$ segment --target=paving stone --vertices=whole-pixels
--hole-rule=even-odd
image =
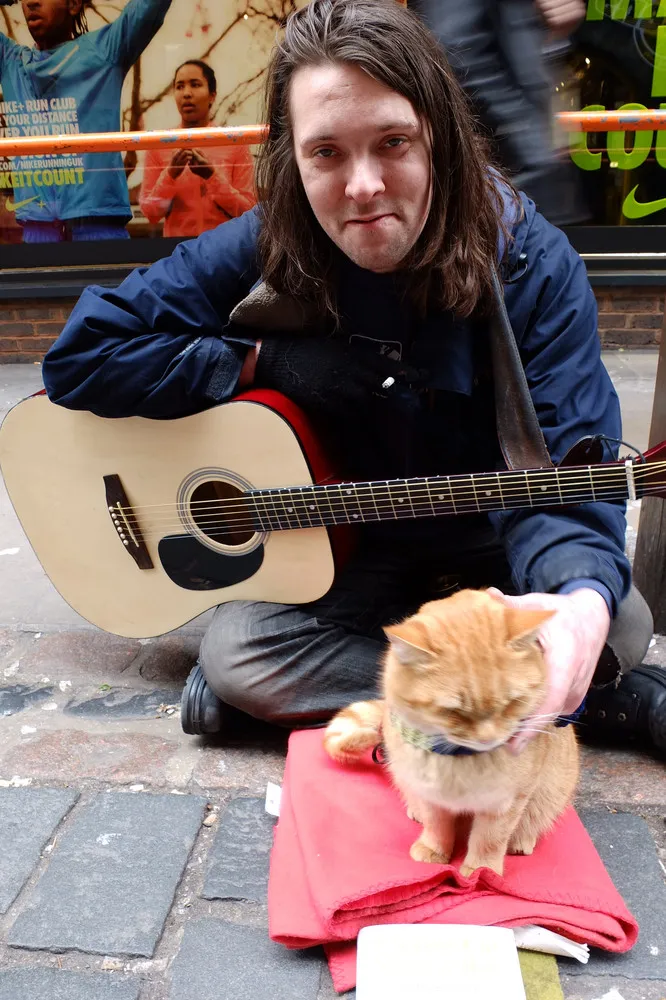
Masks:
[[[592,747],[581,747],[582,755],[581,777],[578,794],[580,803],[591,806],[598,802],[605,802],[623,805],[666,805],[666,774],[663,761],[658,761],[643,753],[626,749],[612,749]]]
[[[272,846],[275,820],[265,812],[265,799],[239,797],[231,801],[221,818],[215,841],[209,856],[210,861],[202,896],[207,899],[243,900],[263,903],[267,902],[267,893],[270,851]]]
[[[138,1000],[140,984],[125,977],[35,968],[17,968],[0,971],[0,1000],[85,1000]]]
[[[638,942],[629,953],[620,956],[592,948],[589,962],[585,965],[564,959],[560,960],[561,970],[570,975],[612,975],[629,979],[666,980],[666,887],[648,826],[642,818],[628,813],[611,813],[604,811],[582,810],[580,815],[615,885],[638,922],[640,930]]]
[[[90,677],[106,679],[121,673],[130,665],[142,648],[138,641],[115,636],[106,633],[90,630],[71,630],[44,634],[33,642],[21,659],[21,674],[38,673],[59,680],[68,679],[83,674]]]
[[[355,1000],[356,995],[356,991],[354,990],[341,994],[337,993],[333,985],[332,979],[327,964],[323,969],[317,1000]]]
[[[316,1000],[324,961],[321,949],[310,949],[306,951],[291,951],[271,941],[264,930],[211,919],[189,923],[186,927],[181,947],[172,967],[172,982],[170,1000],[202,1000],[207,997],[216,1000]]]
[[[98,735],[75,730],[38,733],[22,741],[20,746],[10,748],[0,759],[0,775],[28,775],[36,780],[70,782],[77,782],[87,778],[123,783],[141,782],[162,787],[167,781],[166,770],[168,763],[179,748],[178,744],[158,737],[134,733]]]
[[[22,788],[0,789],[0,914],[4,914],[17,896],[39,859],[42,850],[50,839],[54,830],[78,798],[78,793],[69,790]]]
[[[268,780],[281,785],[284,773],[286,750],[256,746],[246,748],[206,745],[194,771],[194,780],[203,789],[234,788],[242,788],[257,792],[264,791]]]
[[[145,680],[161,682],[171,681],[182,686],[197,660],[201,639],[197,637],[168,637],[157,639],[148,644],[144,647],[140,670],[141,675]]]
[[[666,636],[655,634],[653,638],[653,643],[648,650],[643,661],[646,664],[661,666],[666,668]]]
[[[34,705],[47,700],[53,696],[55,688],[37,685],[31,686],[20,684],[0,686],[0,717],[12,716]]]
[[[666,1000],[666,981],[644,980],[630,980],[616,976],[570,976],[560,974],[560,983],[565,1000]]]
[[[32,639],[32,635],[10,628],[0,628],[0,667],[4,668],[20,658],[20,656],[26,646]]]
[[[116,687],[92,697],[84,693],[79,693],[67,703],[64,709],[65,714],[107,719],[120,718],[154,718],[166,706],[174,706],[179,709],[179,692],[173,688],[148,691],[137,691],[136,689]]]
[[[206,802],[202,797],[103,792],[99,794],[77,817],[56,844],[49,866],[34,888],[25,908],[11,927],[7,939],[9,944],[33,949],[62,950],[70,949],[107,955],[131,955],[152,956],[171,906],[175,892],[202,820]]]

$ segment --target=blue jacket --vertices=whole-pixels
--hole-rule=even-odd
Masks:
[[[82,294],[61,336],[45,357],[42,376],[50,399],[62,405],[111,417],[134,415],[161,418],[191,414],[234,395],[251,333],[228,319],[234,306],[249,293],[261,275],[256,248],[259,220],[254,210],[191,241],[180,244],[170,257],[132,273],[116,290],[91,287]],[[532,202],[523,198],[524,217],[514,225],[508,270],[516,276],[505,285],[506,303],[547,447],[555,464],[585,434],[621,435],[619,401],[600,358],[596,305],[583,263],[563,234],[537,213]],[[500,457],[492,431],[488,434],[486,393],[480,374],[478,328],[439,313],[420,321],[406,315],[389,275],[375,275],[349,263],[341,273],[339,295],[344,331],[403,352],[408,362],[429,370],[430,386],[453,402],[441,435],[456,444],[449,456],[443,450],[439,472],[489,471],[488,462]],[[573,581],[596,581],[613,612],[630,587],[630,566],[624,554],[625,506],[622,502],[596,502],[560,510],[526,509],[493,513],[489,519],[505,548],[518,592],[552,592],[573,589]],[[473,456],[481,467],[461,464],[460,455]],[[215,370],[216,399],[211,399],[208,386]],[[483,452],[483,442],[492,438],[495,451]],[[408,469],[407,474],[428,473],[432,470]]]

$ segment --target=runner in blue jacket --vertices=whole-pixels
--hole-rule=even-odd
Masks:
[[[490,270],[501,257],[507,307],[546,444],[555,463],[584,435],[606,435],[608,460],[614,457],[621,430],[618,399],[601,361],[595,302],[582,262],[565,237],[490,168],[455,79],[434,40],[414,15],[395,4],[366,0],[316,0],[292,18],[268,75],[268,117],[272,132],[260,155],[258,209],[178,247],[171,257],[131,274],[118,289],[88,288],[44,362],[44,383],[53,402],[107,416],[178,417],[221,403],[249,385],[281,390],[301,406],[340,454],[346,477],[359,480],[493,470],[502,464],[495,423],[487,315]],[[382,626],[450,585],[500,586],[507,601],[556,610],[541,636],[551,668],[551,689],[543,712],[573,713],[594,681],[588,701],[595,719],[608,720],[624,697],[641,706],[627,730],[645,736],[665,724],[666,697],[655,678],[628,671],[640,663],[652,634],[651,615],[632,583],[624,547],[624,504],[602,501],[571,507],[363,525],[361,546],[324,598],[305,608],[245,602],[220,606],[204,640],[199,671],[192,679],[184,703],[185,729],[197,731],[220,727],[220,701],[286,726],[317,724],[351,701],[373,696]]]
[[[64,4],[57,0],[21,0],[25,17],[36,47],[23,46],[0,33],[0,79],[9,136],[52,135],[75,132],[116,132],[121,126],[120,115],[121,90],[126,75],[162,25],[172,0],[130,0],[115,21],[91,33],[85,29],[84,0]],[[50,158],[22,157],[12,159],[13,200],[17,219],[23,224],[25,242],[56,242],[65,238],[84,239],[127,238],[126,224],[132,217],[121,153],[84,153],[82,157],[58,158],[53,166]]]

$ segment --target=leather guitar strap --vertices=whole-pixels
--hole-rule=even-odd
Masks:
[[[494,382],[497,432],[502,453],[509,469],[523,469],[553,467],[538,420],[505,304],[502,283],[493,267],[492,282],[495,307],[490,326],[490,337]]]

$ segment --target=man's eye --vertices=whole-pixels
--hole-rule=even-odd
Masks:
[[[322,148],[315,151],[314,155],[317,157],[329,159],[335,155],[335,151],[330,148]]]
[[[398,148],[403,145],[407,141],[402,137],[392,137],[387,140],[386,145],[392,148]]]

